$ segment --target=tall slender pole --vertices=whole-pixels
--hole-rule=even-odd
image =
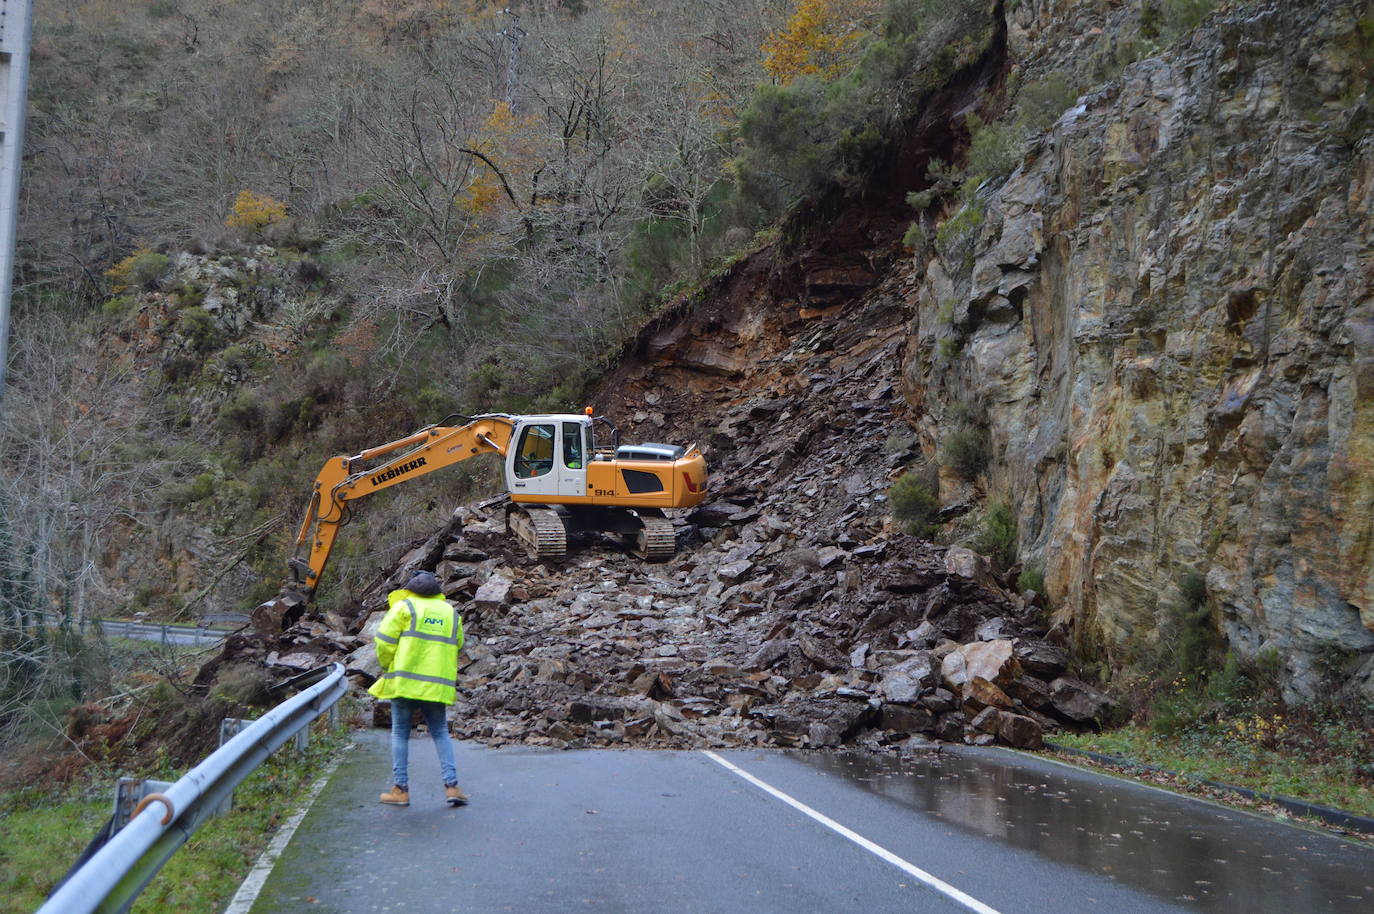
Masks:
[[[8,355],[10,312],[17,233],[20,183],[32,24],[32,0],[0,0],[0,397],[3,397]]]
[[[517,101],[516,87],[518,79],[518,73],[520,46],[521,39],[528,33],[519,24],[519,16],[509,8],[504,8],[503,13],[510,21],[510,25],[499,33],[506,38],[509,46],[505,101],[510,112],[515,114]]]

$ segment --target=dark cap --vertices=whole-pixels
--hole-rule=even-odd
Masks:
[[[410,591],[420,596],[437,596],[441,591],[440,583],[435,575],[428,571],[419,571],[414,574],[405,585],[405,589]]]

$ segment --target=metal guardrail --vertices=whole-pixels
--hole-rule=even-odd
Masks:
[[[279,705],[241,731],[161,794],[145,796],[130,822],[80,866],[53,893],[36,914],[83,914],[127,911],[139,893],[180,846],[219,808],[236,786],[277,749],[337,702],[347,687],[342,664],[336,663],[324,668],[324,679]]]
[[[157,642],[163,645],[207,645],[218,644],[226,638],[230,631],[205,627],[131,621],[101,619],[91,621],[91,625],[97,627],[105,636]]]

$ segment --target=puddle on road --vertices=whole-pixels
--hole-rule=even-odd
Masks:
[[[1327,836],[1147,790],[1121,788],[1119,783],[1047,764],[1024,766],[990,755],[945,753],[901,759],[854,753],[786,753],[802,763],[853,782],[878,795],[972,833],[1002,841],[1061,863],[1082,868],[1181,904],[1207,911],[1374,911],[1374,850]]]

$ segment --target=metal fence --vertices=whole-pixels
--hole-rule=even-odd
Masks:
[[[127,911],[139,893],[180,846],[220,807],[237,785],[263,762],[269,755],[333,706],[348,688],[342,664],[336,663],[320,669],[322,679],[250,724],[165,791],[145,796],[129,823],[73,871],[40,908],[38,914],[80,914]]]
[[[124,638],[134,640],[157,642],[165,646],[176,645],[211,645],[221,643],[230,632],[201,626],[172,625],[167,623],[113,620],[90,620],[90,625],[96,627],[108,638]]]

